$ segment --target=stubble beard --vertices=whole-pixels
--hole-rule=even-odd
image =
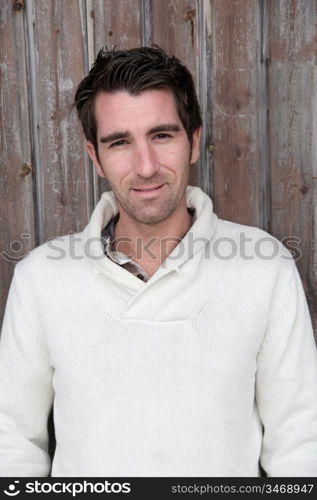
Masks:
[[[184,178],[182,183],[179,185],[177,189],[173,189],[171,193],[170,184],[168,184],[163,188],[167,190],[167,197],[166,195],[161,199],[140,200],[135,202],[128,197],[124,197],[120,191],[109,182],[118,203],[122,210],[133,220],[139,223],[147,225],[155,225],[165,220],[176,210],[184,196],[188,182],[188,178]]]

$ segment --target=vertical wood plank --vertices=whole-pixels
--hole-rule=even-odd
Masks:
[[[270,58],[269,73],[269,135],[271,166],[272,232],[280,239],[289,236],[299,238],[300,242],[295,244],[301,250],[301,257],[297,263],[304,285],[317,334],[317,251],[316,247],[317,235],[316,199],[317,191],[317,150],[316,146],[317,128],[317,110],[316,106],[317,84],[316,50],[317,22],[317,4],[315,0],[307,0],[303,2],[292,0],[275,0],[268,3],[268,15],[270,20],[269,33],[270,37],[269,54]]]
[[[35,246],[34,208],[32,191],[33,187],[32,179],[34,170],[31,151],[29,102],[28,89],[27,50],[25,36],[25,15],[23,7],[9,1],[2,3],[0,11],[0,163],[0,197],[1,201],[0,224],[1,245],[0,250],[0,322],[1,324],[8,291],[15,263]]]
[[[261,72],[261,24],[259,3],[253,0],[213,0],[210,5],[210,21],[212,36],[210,40],[213,64],[211,77],[212,101],[212,123],[213,133],[211,149],[214,149],[213,195],[216,212],[222,218],[245,224],[259,226],[263,226],[263,195],[262,186],[265,182],[263,175],[262,162],[263,136],[265,132],[261,109],[265,104],[260,88],[259,76]]]
[[[141,13],[140,0],[119,0],[114,2],[113,0],[92,0],[93,10],[91,14],[94,20],[94,31],[95,55],[104,45],[112,49],[114,45],[119,50],[129,49],[140,45],[142,38]]]
[[[90,9],[88,14],[93,20],[93,46],[94,50],[93,59],[102,47],[106,46],[110,49],[114,48],[121,50],[137,47],[142,45],[142,4],[141,0],[118,0],[114,2],[113,0],[92,0],[90,3]],[[106,179],[101,178],[94,174],[95,180],[95,201],[98,201],[101,193],[110,189]]]
[[[200,35],[201,19],[200,14],[201,8],[198,0],[160,0],[162,1],[151,0],[150,5],[152,20],[152,29],[149,42],[157,44],[161,47],[170,55],[176,56],[191,72],[193,76],[198,97],[200,102],[200,90],[201,86],[199,69],[200,47]],[[190,177],[190,184],[195,185],[200,185],[201,181],[200,177],[201,163],[192,167]],[[202,64],[206,63],[202,60]]]
[[[73,99],[77,84],[84,77],[86,42],[82,2],[77,0],[40,2],[29,0],[27,4],[29,11],[29,29],[33,91],[34,135],[37,169],[38,219],[41,242],[51,237],[82,229],[90,216],[92,200],[87,161],[83,154],[83,135],[75,111],[72,107]]]
[[[201,157],[199,167],[199,186],[211,197],[213,193],[213,177],[214,163],[213,124],[212,88],[213,70],[213,57],[212,50],[213,46],[212,42],[213,38],[212,27],[212,13],[210,0],[204,0],[199,3],[200,9],[200,58],[199,62],[200,82],[200,100],[203,123],[201,146]]]

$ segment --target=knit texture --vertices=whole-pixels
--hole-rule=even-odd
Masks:
[[[47,476],[51,466],[48,454],[47,418],[53,402],[57,445],[52,467],[52,476],[259,476],[259,462],[269,476],[317,476],[317,357],[310,318],[300,278],[289,252],[275,239],[259,229],[219,220],[213,212],[211,199],[198,188],[188,186],[187,206],[195,208],[197,216],[193,226],[166,260],[146,283],[113,262],[103,254],[101,231],[118,210],[113,193],[103,193],[84,232],[55,239],[35,249],[17,265],[9,295],[0,345],[0,476]]]

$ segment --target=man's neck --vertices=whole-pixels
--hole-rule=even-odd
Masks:
[[[179,243],[191,227],[192,223],[192,217],[187,209],[186,200],[173,212],[167,219],[155,224],[147,224],[141,223],[129,217],[126,213],[121,211],[119,219],[115,226],[115,237],[113,249],[120,251],[129,256],[136,262],[151,276]]]

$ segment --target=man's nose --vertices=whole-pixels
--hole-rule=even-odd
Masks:
[[[144,144],[137,146],[135,153],[135,172],[140,176],[145,178],[149,177],[149,178],[153,176],[159,169],[159,165],[157,157],[150,144],[144,142]]]

